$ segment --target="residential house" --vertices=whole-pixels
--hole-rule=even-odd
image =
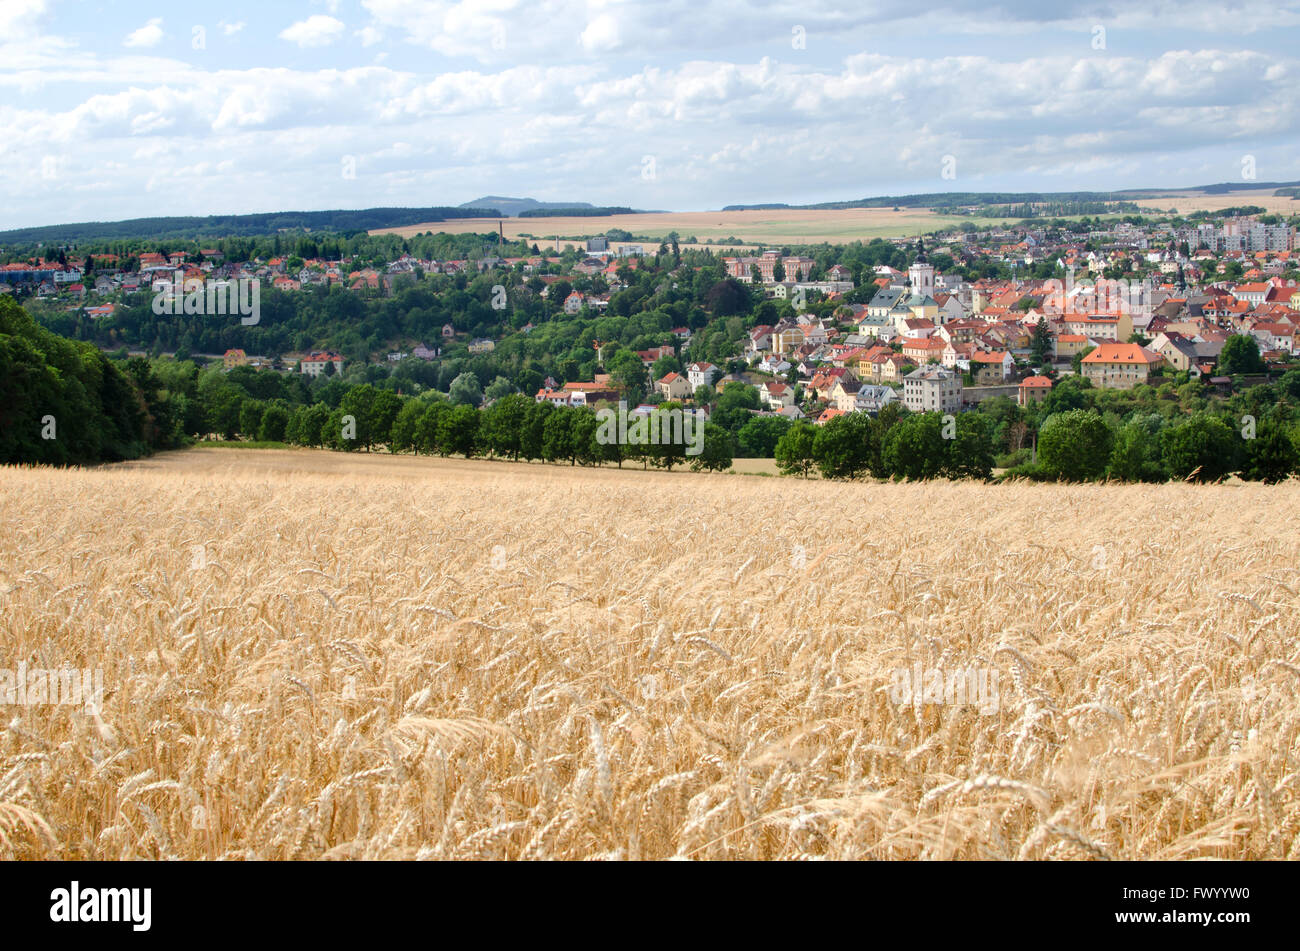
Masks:
[[[1294,324],[1271,322],[1259,322],[1249,329],[1251,334],[1257,340],[1261,349],[1275,350],[1290,354],[1296,353],[1295,338],[1296,328]]]
[[[687,375],[692,391],[702,386],[709,386],[721,374],[719,368],[709,362],[694,362],[687,367]]]
[[[856,411],[856,395],[863,385],[854,379],[841,377],[832,384],[829,393],[829,402],[845,413]]]
[[[1044,399],[1050,392],[1053,384],[1049,378],[1042,376],[1031,376],[1020,382],[1018,394],[1018,404],[1027,407],[1030,403]]]
[[[932,361],[941,362],[944,351],[948,344],[940,338],[928,337],[905,338],[902,347],[902,355],[917,365],[923,365]]]
[[[1127,389],[1146,382],[1154,369],[1165,361],[1161,355],[1135,344],[1103,342],[1081,360],[1083,373],[1096,387]]]
[[[327,352],[313,352],[300,361],[300,370],[302,374],[315,377],[324,373],[327,365],[333,365],[336,373],[343,369],[343,356]]]
[[[865,412],[873,416],[877,415],[883,407],[897,401],[898,397],[895,389],[889,386],[870,384],[862,384],[856,392],[854,410],[860,412]]]
[[[756,366],[760,371],[780,376],[783,376],[789,372],[793,365],[776,354],[769,354]]]
[[[779,412],[786,407],[794,406],[794,388],[788,384],[776,382],[766,382],[759,386],[760,397],[766,405]]]
[[[859,334],[888,342],[898,335],[893,319],[887,314],[875,315],[868,314],[860,317],[857,324],[857,330]]]
[[[1093,344],[1085,334],[1059,333],[1053,338],[1056,361],[1067,361]]]
[[[1134,331],[1132,317],[1128,314],[1123,313],[1114,315],[1097,314],[1091,315],[1069,315],[1065,317],[1066,331],[1071,334],[1081,334],[1091,338],[1122,342],[1127,341]]]
[[[675,372],[670,372],[656,382],[655,387],[666,399],[681,400],[689,398],[692,394],[693,390],[687,378]]]
[[[984,385],[995,385],[1010,377],[1014,366],[1014,362],[1009,352],[1003,351],[986,352],[977,350],[971,353],[969,359],[972,372],[977,384]]]
[[[804,329],[795,323],[783,323],[776,328],[772,335],[772,349],[776,354],[785,355],[791,352],[805,341]]]
[[[927,365],[916,369],[904,377],[904,404],[911,412],[924,412],[957,413],[962,409],[962,382],[959,374],[937,365]]]

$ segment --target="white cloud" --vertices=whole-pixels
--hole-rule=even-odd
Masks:
[[[35,32],[35,21],[46,12],[46,0],[5,0],[0,5],[0,37],[5,42],[20,39]]]
[[[318,14],[311,16],[288,27],[279,34],[280,38],[304,48],[327,46],[341,37],[345,29],[344,23],[331,16]]]
[[[231,36],[243,30],[246,25],[245,21],[240,21],[233,23],[229,23],[225,21],[219,21],[218,26],[226,36]]]
[[[618,21],[612,14],[602,14],[591,21],[581,35],[580,39],[583,47],[590,52],[596,52],[612,50],[620,46],[620,33]]]
[[[0,0],[0,99],[0,127],[9,130],[0,167],[0,196],[14,224],[140,216],[139,195],[166,196],[174,213],[453,203],[485,193],[512,193],[659,208],[709,208],[737,201],[813,201],[912,191],[1078,189],[1201,184],[1238,178],[1242,153],[1257,156],[1262,180],[1300,180],[1300,58],[1275,31],[1248,35],[1236,22],[1262,0],[1225,0],[1231,21],[1197,35],[1195,25],[1212,23],[1205,0],[1191,0],[1175,47],[1149,20],[1168,4],[1134,2],[1109,15],[1098,0],[1072,0],[1045,12],[1029,0],[1001,0],[992,14],[983,0],[942,0],[942,16],[926,20],[913,0],[880,0],[857,8],[826,0],[769,0],[762,16],[738,15],[734,4],[699,0],[363,0],[369,19],[351,30],[321,7],[279,35],[301,47],[330,45],[328,69],[235,68],[216,57],[181,58],[168,49],[120,51],[118,36],[61,31],[53,37],[42,0]],[[294,59],[272,29],[241,33],[242,45],[270,43],[269,61]],[[1091,50],[1088,25],[1096,14],[1109,26],[1111,50]],[[33,172],[47,154],[60,156],[60,189]],[[1300,1],[1280,0],[1272,20],[1279,26],[1295,20]],[[947,153],[958,157],[958,181],[941,180],[938,161]],[[807,49],[791,48],[790,23],[807,26]],[[342,155],[359,159],[356,180],[339,177]],[[656,155],[656,180],[641,179],[641,158]],[[243,24],[221,22],[217,28],[232,36]]]
[[[124,46],[131,48],[146,48],[156,46],[163,38],[162,22],[161,18],[152,18],[146,24],[128,35],[123,42]]]

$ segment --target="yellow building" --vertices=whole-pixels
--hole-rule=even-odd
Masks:
[[[1147,382],[1153,369],[1165,361],[1160,355],[1135,344],[1103,343],[1081,360],[1083,374],[1095,387],[1128,389]]]

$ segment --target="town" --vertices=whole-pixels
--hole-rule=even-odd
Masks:
[[[93,342],[117,357],[152,356],[157,366],[182,362],[231,372],[265,371],[302,379],[300,389],[248,384],[219,410],[207,385],[208,407],[178,423],[178,435],[420,450],[419,440],[388,438],[395,411],[373,421],[362,441],[335,438],[320,401],[339,416],[347,387],[362,384],[427,403],[442,399],[483,409],[514,393],[554,408],[601,410],[627,404],[634,419],[685,405],[728,447],[697,462],[725,467],[733,456],[772,456],[791,425],[824,427],[840,417],[954,416],[982,408],[998,421],[986,459],[971,471],[1014,470],[1037,461],[1037,430],[1048,410],[1079,409],[1076,389],[1174,392],[1195,409],[1282,377],[1294,382],[1300,295],[1297,220],[1247,206],[1218,214],[1081,217],[831,246],[712,249],[673,233],[659,241],[622,232],[544,245],[487,234],[354,238],[355,253],[326,256],[323,235],[275,235],[277,254],[239,253],[239,241],[169,250],[61,251],[0,264],[0,292],[21,300],[47,327]],[[264,287],[266,316],[230,318],[226,308],[246,315]],[[1006,402],[1028,410],[1047,401],[1038,418],[1007,415]],[[592,453],[559,451],[556,458],[591,462]],[[808,450],[785,471],[810,472]],[[446,438],[464,451],[473,439]],[[422,448],[442,451],[432,435]]]

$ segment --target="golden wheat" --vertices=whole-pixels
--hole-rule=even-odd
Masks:
[[[876,485],[292,452],[205,450],[91,471],[0,469],[0,667],[102,668],[106,695],[98,713],[56,704],[0,709],[0,858],[971,859],[1297,858],[1300,827],[1296,762],[1300,657],[1300,486]],[[996,713],[953,704],[899,705],[889,695],[892,671],[914,665],[997,669],[1003,689]]]

